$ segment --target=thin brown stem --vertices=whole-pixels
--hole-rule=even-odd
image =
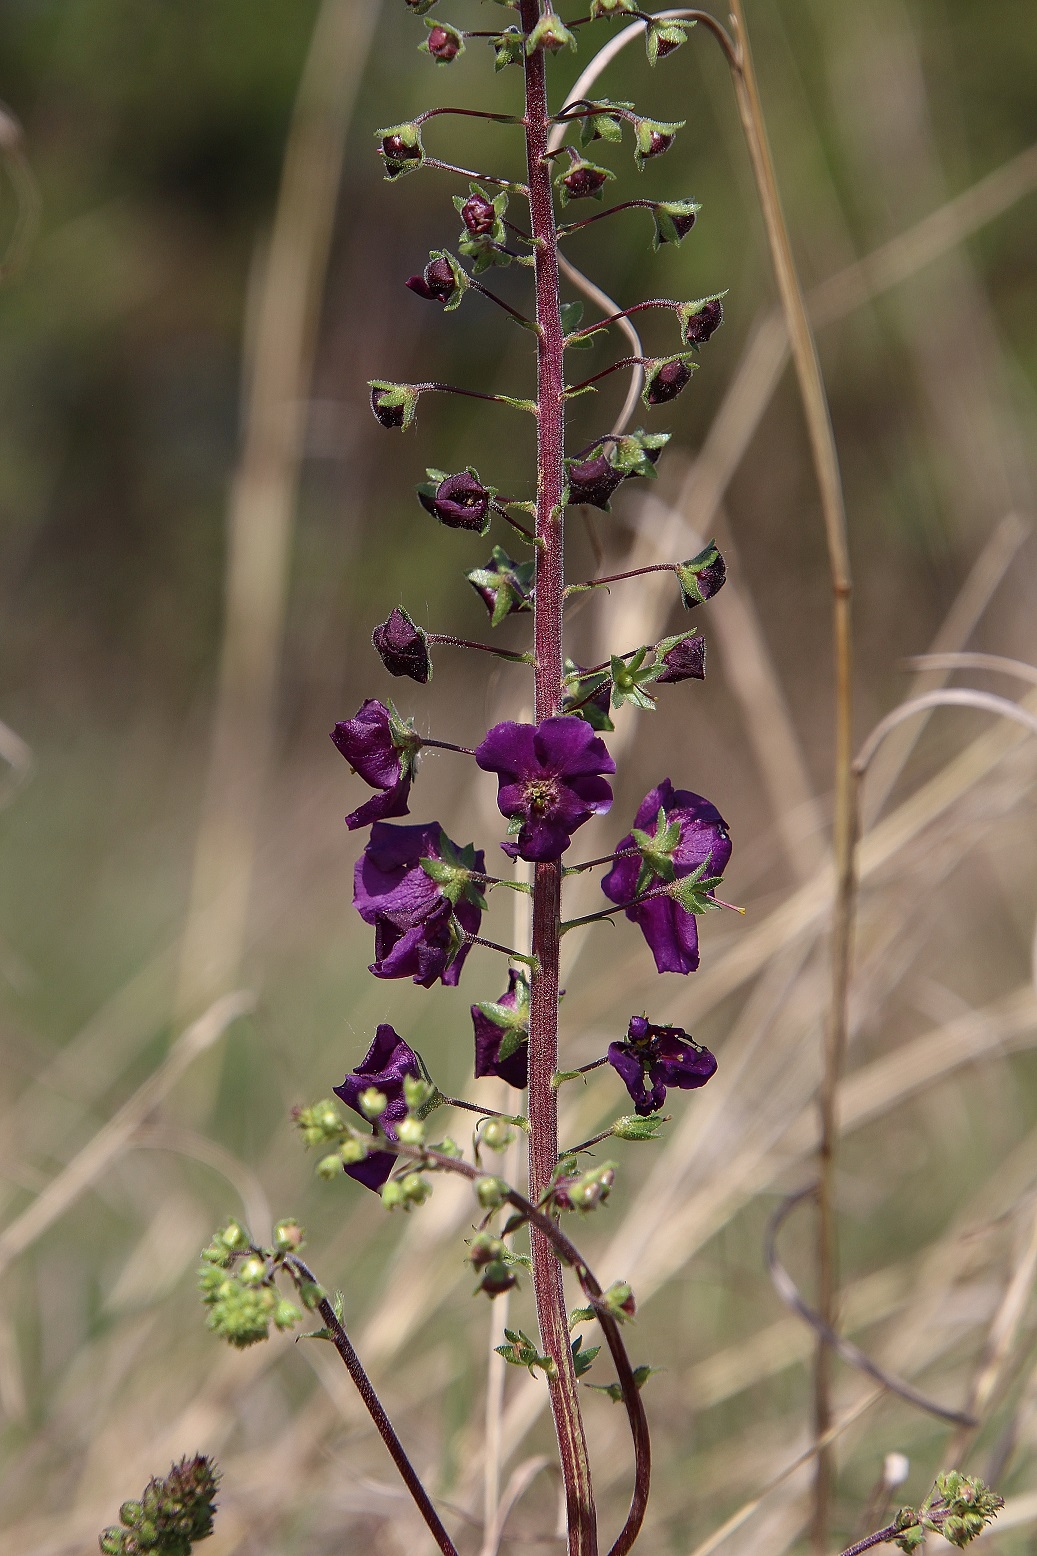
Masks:
[[[856,840],[852,736],[853,725],[851,579],[845,511],[834,436],[819,362],[780,198],[745,22],[743,0],[731,0],[736,46],[724,49],[731,65],[735,95],[756,184],[800,390],[825,525],[833,599],[833,642],[835,666],[834,797],[833,847],[835,882],[832,928],[830,1005],[826,1024],[819,1095],[820,1135],[818,1162],[817,1271],[819,1316],[830,1330],[836,1329],[838,1285],[834,1188],[838,1128],[837,1095],[849,1028],[847,1011],[855,903],[855,850]],[[835,1469],[834,1448],[828,1446],[817,1455],[811,1535],[815,1556],[822,1556],[826,1548]],[[822,1335],[816,1349],[814,1384],[814,1431],[819,1442],[832,1424],[832,1347]]]
[[[566,596],[651,573],[663,571],[676,572],[676,565],[669,563],[659,563],[646,565],[625,571],[588,580],[582,583],[569,585],[566,590]]]
[[[896,1524],[890,1524],[857,1542],[842,1552],[840,1556],[860,1556],[863,1552],[876,1545],[895,1539],[899,1531]]]
[[[458,638],[450,634],[428,633],[426,637],[428,643],[434,645],[438,644],[487,653],[510,662],[528,664],[532,663],[530,654],[501,649],[493,645],[480,643],[475,641]]]
[[[442,1523],[382,1405],[366,1372],[330,1300],[324,1295],[316,1305],[330,1337],[420,1513],[444,1556],[458,1556],[457,1549]],[[301,1259],[294,1255],[285,1259],[285,1267],[298,1287],[319,1285],[315,1275]]]

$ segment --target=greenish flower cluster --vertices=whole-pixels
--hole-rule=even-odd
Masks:
[[[194,1544],[212,1534],[216,1494],[220,1476],[215,1464],[205,1456],[199,1455],[173,1465],[165,1479],[152,1478],[139,1500],[129,1500],[120,1507],[120,1525],[107,1528],[99,1536],[99,1547],[104,1556],[135,1556],[139,1553],[154,1552],[158,1556],[189,1556]]]
[[[275,1278],[286,1257],[302,1245],[304,1235],[296,1222],[288,1220],[277,1223],[273,1248],[257,1248],[239,1222],[233,1220],[217,1234],[201,1255],[203,1262],[198,1273],[198,1283],[203,1303],[209,1308],[208,1328],[234,1347],[243,1349],[268,1338],[271,1322],[279,1330],[290,1330],[303,1317],[299,1308],[280,1294]]]
[[[901,1508],[895,1521],[898,1532],[894,1542],[909,1555],[923,1544],[928,1532],[937,1532],[952,1545],[963,1548],[978,1536],[1004,1505],[1004,1498],[993,1492],[980,1478],[965,1475],[956,1470],[939,1475],[926,1501],[919,1509]]]

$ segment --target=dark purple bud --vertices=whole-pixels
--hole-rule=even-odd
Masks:
[[[454,29],[438,24],[430,29],[427,41],[428,53],[440,63],[448,63],[454,60],[461,48],[462,44],[460,37]]]
[[[489,235],[494,229],[497,218],[492,202],[479,193],[474,193],[464,202],[460,213],[465,226],[474,237]]]
[[[385,403],[390,398],[386,390],[374,388],[371,393],[371,407],[376,418],[382,426],[388,429],[402,428],[404,424],[406,413],[406,405],[402,403]]]
[[[671,221],[679,239],[683,239],[692,229],[697,222],[697,212],[693,210],[687,213],[671,216]]]
[[[604,451],[599,451],[591,457],[568,465],[569,502],[573,505],[583,503],[608,512],[611,496],[625,478],[626,472],[616,469],[610,462]]]
[[[433,494],[419,489],[419,499],[425,509],[447,527],[473,531],[481,534],[485,532],[490,509],[491,493],[471,471],[465,470],[447,477],[438,484]]]
[[[706,300],[699,309],[686,318],[683,337],[688,345],[698,346],[707,342],[721,325],[724,319],[723,307],[720,298]]]
[[[608,171],[586,164],[578,163],[565,175],[559,181],[568,194],[569,199],[590,198],[599,195],[609,176]]]
[[[676,683],[689,679],[703,680],[705,676],[705,640],[698,634],[680,637],[673,645],[662,654],[662,663],[667,667],[657,678],[657,684]]]
[[[372,635],[372,643],[389,673],[398,677],[409,677],[421,684],[427,684],[431,675],[431,664],[428,652],[426,635],[401,608],[396,607],[385,622],[376,627]]]
[[[643,156],[647,159],[662,154],[672,146],[675,138],[674,134],[653,130],[650,134]]]
[[[518,1284],[517,1275],[501,1260],[494,1260],[485,1265],[476,1289],[484,1293],[492,1299],[514,1288]]]
[[[410,161],[420,161],[423,154],[420,144],[412,143],[398,133],[391,133],[383,137],[381,144],[381,148],[387,164],[396,165]]]
[[[692,368],[690,364],[678,358],[665,362],[650,375],[644,394],[646,405],[655,406],[667,402],[677,397],[687,385],[692,375]]]
[[[639,1115],[648,1116],[664,1106],[668,1087],[679,1089],[699,1089],[716,1073],[717,1061],[710,1051],[697,1043],[681,1028],[653,1025],[642,1015],[630,1019],[626,1040],[609,1044],[608,1061],[624,1082]]]
[[[428,300],[434,300],[444,303],[450,300],[456,289],[457,283],[453,269],[445,258],[440,257],[429,262],[420,276],[414,275],[407,280],[406,285],[418,295]]]
[[[685,608],[690,609],[708,600],[718,592],[726,580],[726,563],[715,542],[711,541],[701,552],[691,559],[678,565],[676,570]]]
[[[675,38],[669,38],[663,35],[659,35],[657,43],[656,58],[661,59],[666,57],[680,47],[682,41]]]

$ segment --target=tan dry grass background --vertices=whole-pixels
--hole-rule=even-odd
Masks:
[[[4,916],[9,1068],[0,1138],[4,1227],[0,1232],[0,1406],[6,1418],[0,1552],[87,1551],[122,1499],[182,1452],[215,1452],[226,1474],[213,1553],[423,1550],[426,1539],[330,1349],[284,1339],[232,1356],[207,1336],[191,1284],[198,1249],[226,1214],[244,1214],[262,1236],[272,1217],[295,1212],[310,1229],[312,1263],[344,1296],[348,1328],[464,1549],[490,1554],[499,1486],[506,1548],[551,1542],[558,1510],[543,1387],[488,1360],[504,1310],[473,1302],[462,1250],[473,1212],[465,1188],[444,1182],[412,1221],[391,1220],[359,1188],[317,1185],[286,1124],[290,1104],[323,1094],[361,1055],[376,1021],[389,1018],[425,1055],[443,1086],[495,1105],[493,1087],[467,1082],[470,1000],[499,994],[499,970],[473,961],[461,991],[432,995],[367,978],[368,936],[349,915],[349,875],[356,848],[338,821],[356,786],[317,752],[325,725],[294,721],[271,690],[306,637],[288,609],[299,443],[261,445],[282,528],[257,605],[229,616],[221,662],[233,665],[237,630],[268,681],[224,673],[213,716],[215,760],[199,806],[137,741],[105,796],[124,816],[109,868],[111,890],[143,873],[123,857],[128,835],[176,885],[151,944],[56,1043],[29,1028],[31,968],[13,901]],[[716,532],[732,563],[729,586],[703,615],[712,680],[638,725],[628,714],[614,737],[619,825],[662,772],[713,797],[735,825],[730,891],[748,915],[707,921],[701,973],[660,982],[634,929],[604,927],[567,939],[565,1047],[572,1065],[594,1058],[635,1008],[686,1026],[719,1053],[720,1073],[704,1093],[677,1098],[663,1144],[626,1148],[610,1208],[579,1229],[601,1278],[630,1278],[640,1302],[633,1357],[662,1366],[646,1394],[658,1462],[645,1551],[779,1556],[802,1541],[808,1513],[809,1333],[776,1299],[762,1261],[763,1226],[781,1196],[809,1182],[826,977],[829,678],[824,579],[782,328],[762,286],[754,325],[740,302],[742,353],[703,366],[715,410],[696,448],[679,437],[658,484],[597,528],[610,569],[690,553]],[[1034,740],[977,712],[940,710],[893,735],[869,776],[839,1185],[846,1332],[882,1365],[947,1405],[978,1404],[984,1423],[974,1443],[839,1366],[840,1535],[850,1538],[890,1450],[910,1456],[909,1501],[959,1449],[981,1474],[991,1465],[1010,1503],[988,1543],[1029,1548],[1037,1438],[1033,1286],[1037,1191]],[[896,340],[889,401],[933,470],[948,516],[939,593],[920,567],[908,572],[876,509],[909,506],[902,468],[850,480],[850,525],[860,573],[860,735],[895,702],[952,679],[1037,703],[1024,684],[975,665],[902,670],[900,655],[978,648],[1034,664],[1033,391],[995,324],[983,265],[966,243],[1034,201],[1037,160],[1025,147],[948,199],[928,125],[917,12],[880,0],[854,14],[812,13],[832,81],[856,81],[836,116],[862,169],[896,168],[860,242],[835,221],[795,235],[821,277],[810,296],[827,369],[851,385],[879,326]],[[300,179],[320,201],[342,149],[345,93],[323,98],[317,67],[351,0],[325,0],[294,123],[311,129],[308,153],[285,161],[279,208],[289,282],[254,281],[253,409],[296,399],[313,294],[321,293],[321,209],[299,219]],[[73,890],[99,800],[72,805],[48,777],[56,756],[43,742],[34,785],[8,793],[7,842],[23,872],[27,841],[49,858],[48,806],[59,807],[72,865],[52,891]],[[515,671],[483,681],[441,660],[420,727],[464,740],[517,704]],[[433,753],[415,796],[453,834],[489,841],[500,832],[490,785]],[[673,620],[671,594],[652,582],[588,606],[574,626],[580,642],[615,647],[653,638]],[[786,87],[773,128],[780,177],[820,156],[788,72],[798,37],[763,25],[761,69]],[[602,1396],[586,1399],[604,1527],[620,1519],[630,1475],[625,1420]],[[582,1139],[624,1109],[613,1075],[599,1073],[564,1094],[563,1139]],[[783,1260],[810,1293],[809,1210],[782,1234]],[[376,487],[353,545],[373,574],[385,566]],[[380,684],[360,657],[331,716],[346,716]],[[197,848],[193,890],[183,886],[193,825],[202,839],[233,834],[224,857]],[[431,416],[393,461],[433,463]],[[264,522],[242,479],[231,512],[241,534]],[[229,598],[247,596],[248,545],[230,551]],[[26,746],[12,728],[0,752],[21,773]],[[511,903],[495,906],[490,932],[511,938]],[[594,906],[594,884],[580,882],[573,911]],[[509,1311],[529,1328],[530,1297],[521,1292]],[[361,595],[355,637],[362,642],[371,610]],[[187,728],[195,766],[208,742]]]

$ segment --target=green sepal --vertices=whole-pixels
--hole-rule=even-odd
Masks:
[[[488,41],[495,50],[495,71],[499,72],[511,65],[522,65],[524,58],[524,39],[520,29],[513,27],[509,27]]]
[[[688,27],[695,25],[694,21],[673,21],[665,22],[653,21],[645,30],[646,53],[650,64],[654,66],[660,58],[680,47],[687,39]]]
[[[571,1342],[571,1347],[575,1376],[580,1379],[590,1368],[601,1349],[600,1345],[584,1349],[582,1343],[582,1336],[576,1335]]]
[[[655,699],[642,688],[658,678],[664,667],[657,662],[645,663],[649,652],[648,647],[641,647],[628,661],[613,655],[610,664],[610,676],[612,683],[612,705],[614,709],[627,702],[643,711],[655,711]]]
[[[604,1385],[587,1384],[586,1386],[607,1394],[613,1403],[622,1403],[624,1398],[622,1386],[617,1382]],[[640,1391],[649,1378],[664,1369],[655,1368],[648,1365],[638,1365],[632,1373],[636,1388]]]
[[[560,304],[560,319],[563,332],[567,334],[579,328],[586,307],[582,301],[570,301]]]
[[[656,478],[658,473],[655,462],[649,457],[652,452],[661,451],[670,441],[671,433],[647,433],[639,428],[635,433],[623,435],[615,440],[611,447],[608,457],[613,467],[624,472],[629,477]]]
[[[653,134],[674,136],[679,129],[685,127],[686,121],[668,122],[639,118],[635,122],[635,162],[639,171],[643,171],[646,161],[665,152],[651,153],[651,142]]]
[[[591,20],[602,19],[609,19],[619,15],[635,13],[638,8],[635,0],[591,0],[590,11]]]
[[[722,881],[722,875],[709,876],[705,873],[710,863],[708,858],[692,872],[670,884],[669,893],[684,911],[698,915],[718,910],[720,906],[710,895]]]
[[[558,17],[550,13],[541,18],[526,39],[525,49],[528,56],[541,49],[556,52],[567,46],[574,51],[578,48],[576,38]]]
[[[486,899],[478,883],[482,874],[477,870],[476,850],[472,843],[458,849],[441,829],[439,841],[440,858],[422,858],[419,862],[425,873],[440,887],[442,894],[454,905],[463,899],[485,912]]]
[[[563,682],[567,689],[562,699],[562,712],[573,714],[583,719],[594,730],[600,732],[614,731],[615,726],[608,713],[591,700],[593,694],[609,683],[610,678],[607,672],[601,671],[586,675],[581,675],[578,667],[572,660],[566,659]]]
[[[700,574],[724,566],[724,560],[715,540],[711,540],[696,556],[684,562],[677,564],[675,571],[681,591],[683,605],[687,610],[704,603],[716,593],[720,584],[708,594],[703,593],[698,581]]]
[[[420,1120],[427,1118],[444,1100],[443,1095],[435,1084],[425,1077],[417,1077],[405,1075],[403,1081],[404,1097],[410,1114]]]
[[[591,1305],[573,1309],[568,1318],[568,1326],[571,1330],[581,1323],[592,1321],[597,1317],[596,1310]]]
[[[386,706],[389,717],[389,731],[391,740],[400,757],[401,778],[412,776],[416,770],[417,758],[423,743],[414,730],[413,721],[404,719],[400,714],[391,700],[387,700]]]
[[[388,408],[403,407],[403,420],[399,430],[406,430],[414,425],[420,391],[413,385],[381,380],[368,380],[368,387],[373,391],[379,391],[379,404]]]
[[[599,139],[614,143],[621,141],[623,119],[619,111],[632,111],[634,106],[632,102],[614,102],[605,98],[595,101],[595,107],[602,111],[589,114],[581,121],[580,137],[581,143],[585,145]]]
[[[675,224],[675,219],[696,216],[701,207],[700,203],[692,200],[679,200],[667,202],[657,202],[652,206],[655,225],[653,240],[653,249],[657,250],[664,244],[670,243],[679,245],[688,233],[681,233]]]
[[[620,1139],[633,1142],[654,1140],[658,1138],[661,1126],[669,1120],[660,1114],[644,1117],[636,1115],[626,1115],[616,1120],[611,1127],[611,1134]]]
[[[650,835],[640,829],[633,829],[631,836],[641,856],[641,865],[634,896],[639,896],[657,880],[669,884],[676,877],[672,855],[680,839],[680,825],[678,821],[668,822],[661,806],[656,817],[656,830],[654,835]]]
[[[532,611],[532,594],[535,576],[535,563],[531,561],[521,563],[514,561],[502,547],[494,546],[487,566],[469,571],[465,576],[477,591],[486,590],[493,593],[494,602],[491,614],[491,627],[497,627],[509,614]]]
[[[537,1368],[544,1372],[548,1379],[554,1379],[557,1375],[557,1368],[552,1358],[540,1353],[530,1338],[521,1330],[504,1329],[506,1343],[496,1347],[495,1352],[511,1365],[526,1367],[532,1376]]]
[[[458,29],[448,23],[427,18],[425,24],[430,30],[434,27],[440,28],[454,39],[458,45],[457,53],[449,60],[440,59],[432,55],[427,37],[418,47],[419,51],[429,54],[437,65],[448,65],[452,63],[465,52],[464,36]]]
[[[614,180],[616,176],[613,171],[593,163],[586,159],[581,158],[574,161],[555,177],[554,183],[559,192],[560,203],[565,206],[574,198],[591,198],[601,202],[604,196],[604,182],[589,195],[573,196],[562,180],[576,170],[587,170],[604,175],[606,180]]]
[[[417,16],[425,16],[438,2],[438,0],[406,0],[407,6],[412,13]]]
[[[508,192],[504,189],[493,197],[474,181],[470,186],[470,195],[478,195],[492,204],[495,215],[494,225],[489,233],[474,236],[464,225],[458,240],[459,252],[473,261],[472,270],[475,276],[493,266],[507,266],[511,264],[513,256],[500,250],[506,239],[504,218],[509,202]],[[453,204],[460,215],[466,202],[466,196],[453,196]]]
[[[404,145],[418,150],[419,156],[395,161],[385,158],[385,179],[392,182],[422,167],[425,154],[419,125],[413,122],[407,122],[379,129],[374,133],[380,142],[391,136],[398,136]]]

